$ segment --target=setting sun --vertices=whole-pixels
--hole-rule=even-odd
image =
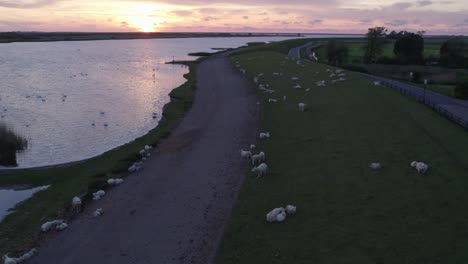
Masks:
[[[145,32],[154,32],[156,27],[157,27],[157,20],[156,18],[144,17],[134,17],[130,19],[129,20],[129,25],[134,28],[140,31]]]

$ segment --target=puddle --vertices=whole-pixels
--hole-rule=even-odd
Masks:
[[[36,192],[44,190],[50,186],[42,186],[29,189],[0,189],[0,222],[10,213],[14,211],[9,211],[9,209],[14,208],[16,204],[29,198]]]

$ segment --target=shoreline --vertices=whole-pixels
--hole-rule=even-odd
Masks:
[[[153,132],[157,129],[164,120],[164,109],[176,99],[175,97],[171,96],[171,92],[185,85],[189,80],[185,80],[187,81],[179,86],[172,89],[168,95],[170,99],[162,108],[163,111],[161,120],[159,121],[157,125],[146,133],[139,137],[137,137],[130,141],[109,150],[103,152],[97,155],[87,158],[74,161],[56,164],[23,168],[8,167],[4,167],[0,166],[0,175],[9,173],[10,172],[18,172],[32,170],[43,170],[60,168],[69,167],[74,165],[81,164],[100,157],[104,155],[110,154],[113,152],[118,151],[128,145],[144,137]],[[190,63],[196,64],[200,63],[204,57],[200,57],[192,61],[176,61],[166,62],[166,64],[178,64],[187,66],[189,68],[189,72],[186,74],[190,74],[191,69],[190,68]]]
[[[85,41],[108,40],[121,40],[144,39],[164,39],[187,38],[205,38],[248,37],[304,37],[303,34],[268,33],[260,33],[256,34],[252,33],[167,33],[163,32],[143,33],[139,32],[129,33],[95,33],[77,32],[73,33],[61,32],[0,32],[0,44],[16,43],[23,42],[46,42],[69,41]]]

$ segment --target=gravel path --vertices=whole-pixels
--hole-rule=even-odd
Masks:
[[[168,139],[162,142],[141,171],[127,178],[123,184],[110,191],[102,200],[92,203],[80,217],[71,223],[68,229],[54,236],[41,247],[38,255],[28,263],[48,264],[52,263],[63,264],[104,263],[121,264],[210,263],[215,253],[244,177],[248,164],[240,159],[239,148],[247,147],[254,142],[259,123],[259,116],[255,91],[246,79],[234,69],[224,55],[218,55],[202,62],[197,69],[198,88],[193,106],[180,125]],[[104,215],[98,218],[91,218],[93,210],[99,207],[104,208]]]

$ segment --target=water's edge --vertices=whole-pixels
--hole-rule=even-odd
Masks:
[[[103,156],[113,152],[117,151],[126,146],[152,133],[157,130],[162,122],[166,122],[168,121],[164,118],[167,106],[174,102],[178,99],[171,96],[171,92],[185,85],[188,80],[187,80],[179,86],[172,89],[168,95],[170,98],[169,102],[164,105],[162,109],[162,117],[156,126],[143,135],[132,140],[126,143],[116,147],[112,149],[101,153],[92,157],[80,160],[58,164],[42,166],[27,168],[14,168],[16,167],[8,168],[9,167],[0,168],[0,175],[5,173],[25,171],[40,170],[69,167],[74,165],[84,163],[91,160],[96,159]],[[188,66],[188,63],[198,63],[203,60],[211,56],[201,57],[193,61],[171,61],[166,64],[177,64],[184,65]],[[189,72],[186,74],[190,74],[190,67],[188,67]],[[217,54],[222,52],[212,53]]]

